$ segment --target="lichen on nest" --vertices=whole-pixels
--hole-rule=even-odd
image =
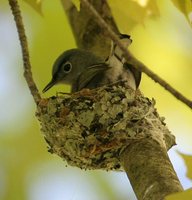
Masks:
[[[167,149],[174,145],[174,136],[171,135],[164,122],[164,119],[159,116],[154,106],[155,102],[148,99],[121,84],[117,84],[109,87],[103,87],[93,90],[86,90],[70,95],[60,95],[51,97],[47,99],[42,99],[38,106],[36,114],[41,124],[41,129],[49,146],[49,152],[57,154],[65,160],[70,165],[85,169],[92,169],[119,170],[121,166],[119,159],[120,154],[130,143],[145,137],[150,137],[161,144],[163,142]]]

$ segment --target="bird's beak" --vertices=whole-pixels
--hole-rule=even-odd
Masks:
[[[58,82],[54,79],[52,79],[45,87],[42,92],[44,93],[49,90],[52,86],[53,86]]]

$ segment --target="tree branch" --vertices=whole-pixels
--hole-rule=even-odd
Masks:
[[[111,39],[105,36],[107,36],[108,35],[106,31],[106,30],[99,26],[97,22],[89,13],[89,12],[83,4],[81,4],[81,8],[79,12],[77,9],[70,0],[61,0],[62,5],[66,13],[73,32],[78,48],[88,50],[94,53],[104,59],[108,56],[110,51],[111,45]],[[115,33],[119,33],[118,29],[113,18],[111,14],[111,12],[106,0],[101,0],[97,1],[93,0],[90,0],[96,10],[113,30]]]
[[[17,29],[21,46],[23,59],[24,69],[24,76],[28,85],[28,86],[36,104],[41,100],[41,97],[32,76],[31,67],[29,56],[28,46],[27,39],[25,33],[24,26],[23,24],[20,9],[17,0],[9,0],[9,3],[13,14]]]
[[[178,192],[183,190],[181,185],[167,154],[166,149],[161,146],[149,138],[145,138],[138,141],[131,143],[120,156],[122,165],[123,165],[129,179],[132,185],[136,195],[139,200],[160,200],[164,199],[167,195]],[[154,131],[152,128],[149,132]],[[155,133],[151,133],[152,135]]]
[[[135,68],[143,72],[156,82],[160,84],[163,88],[169,91],[172,95],[185,104],[192,109],[192,101],[187,98],[177,90],[174,88],[159,76],[152,71],[141,62],[134,57],[124,46],[121,42],[116,34],[110,27],[103,19],[92,5],[86,0],[81,0],[81,2],[87,9],[90,13],[97,21],[97,22],[101,28],[105,29],[109,36],[120,48],[124,53],[124,55],[128,63],[132,64]]]

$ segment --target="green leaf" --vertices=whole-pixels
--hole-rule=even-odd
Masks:
[[[192,178],[192,156],[190,155],[182,154],[181,152],[177,151],[179,154],[184,160],[187,167],[187,178],[188,176],[191,180]]]
[[[122,1],[116,0],[108,0],[108,2],[112,10],[113,15],[119,25],[120,23],[124,30],[125,29],[131,29],[135,26],[139,24],[141,24],[143,25],[147,19],[153,18],[159,16],[159,11],[156,0],[133,0],[135,1],[129,0],[120,0]]]
[[[41,15],[43,15],[42,12],[42,0],[22,0],[25,2],[30,5],[33,9]]]
[[[80,11],[80,0],[72,0],[73,5],[74,4],[78,11]]]
[[[164,199],[167,200],[191,200],[192,198],[192,189],[187,189],[189,190],[186,190],[182,192],[177,193],[169,195]]]
[[[173,4],[182,12],[191,26],[192,26],[192,0],[172,0]]]

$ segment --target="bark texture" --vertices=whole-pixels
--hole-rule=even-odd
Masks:
[[[70,24],[77,44],[78,48],[80,48],[88,50],[92,52],[105,59],[109,54],[110,49],[111,41],[107,36],[107,34],[105,30],[100,27],[95,19],[90,15],[88,10],[82,5],[80,6],[80,10],[79,12],[75,6],[74,6],[70,0],[61,0],[61,2],[67,15]],[[113,18],[109,7],[106,0],[90,0],[89,2],[91,3],[102,17],[110,26],[116,33],[119,33],[118,29],[115,22]]]
[[[129,145],[120,157],[125,170],[130,181],[132,185],[136,195],[138,199],[147,200],[160,200],[164,199],[168,195],[183,190],[181,185],[171,163],[167,154],[166,149],[161,146],[158,142],[156,142],[150,138],[145,138],[134,142]]]

